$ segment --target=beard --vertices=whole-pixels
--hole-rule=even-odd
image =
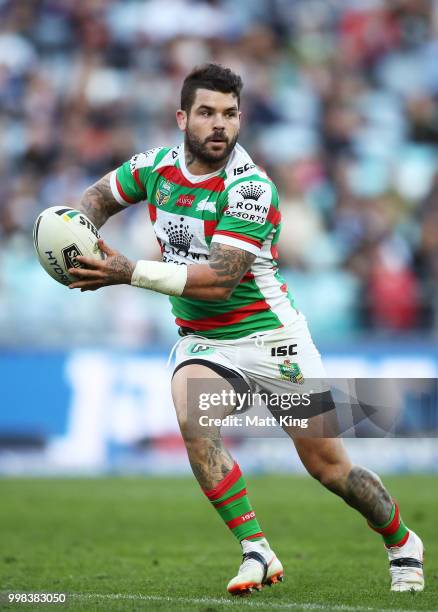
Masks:
[[[185,131],[185,147],[197,160],[206,164],[216,164],[225,161],[231,154],[236,144],[239,134],[238,132],[231,141],[222,133],[216,133],[202,141],[193,134],[187,127]],[[225,146],[222,152],[215,153],[208,150],[207,147],[208,143],[217,138],[223,139]]]

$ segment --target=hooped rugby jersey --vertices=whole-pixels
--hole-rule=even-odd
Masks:
[[[185,165],[184,146],[157,148],[135,155],[111,174],[111,191],[119,203],[126,206],[145,200],[161,251],[163,261],[186,265],[208,263],[210,243],[216,242],[246,250],[256,255],[255,261],[237,286],[228,300],[207,301],[183,297],[169,297],[177,325],[189,328],[205,338],[231,339],[278,328],[293,322],[298,315],[286,285],[279,273],[276,260],[281,218],[276,188],[263,170],[255,165],[247,153],[240,145],[236,146],[225,168],[209,175],[196,176],[189,173]]]

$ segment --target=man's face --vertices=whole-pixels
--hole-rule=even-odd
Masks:
[[[185,144],[189,151],[199,160],[208,164],[213,164],[225,161],[232,151],[238,138],[240,125],[240,114],[237,104],[237,98],[231,93],[225,93],[203,89],[197,89],[194,102],[188,114],[182,110],[177,111],[177,119],[179,128],[185,132]]]

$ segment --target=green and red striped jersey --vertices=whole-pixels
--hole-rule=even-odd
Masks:
[[[212,174],[200,176],[192,175],[186,168],[183,144],[173,148],[157,148],[135,155],[111,174],[112,193],[119,203],[126,206],[140,202],[146,202],[162,254],[163,261],[186,265],[208,263],[210,244],[216,242],[246,250],[256,255],[256,259],[228,300],[206,301],[183,297],[169,297],[177,325],[195,330],[197,334],[208,338],[231,339],[278,328],[293,322],[297,315],[292,299],[277,267],[277,250],[281,221],[277,189],[263,170],[256,166],[246,151],[240,145],[236,146],[225,168]]]

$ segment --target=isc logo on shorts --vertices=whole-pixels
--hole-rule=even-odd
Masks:
[[[271,356],[282,356],[280,357],[297,355],[298,354],[297,349],[297,344],[293,344],[289,345],[285,345],[271,348]]]

